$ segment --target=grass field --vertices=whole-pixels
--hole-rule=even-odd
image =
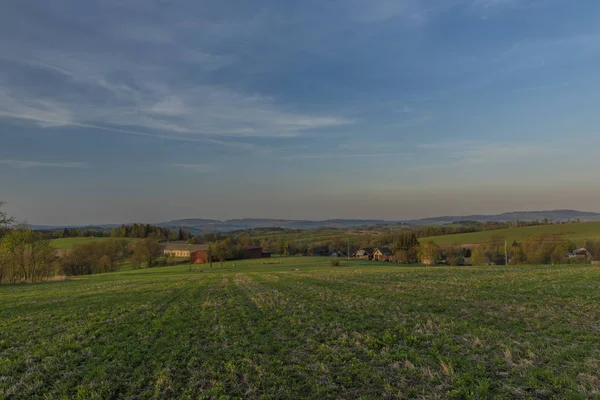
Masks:
[[[402,267],[371,262],[342,262],[341,268],[328,267],[329,259],[299,258],[228,262],[223,269],[197,266],[190,273],[187,266],[148,269],[77,278],[61,282],[0,287],[0,398],[143,398],[267,398],[272,399],[295,398],[536,398],[579,399],[600,397],[600,266],[447,268]]]
[[[580,223],[549,225],[505,229],[452,235],[436,236],[432,237],[422,238],[421,241],[433,241],[439,245],[468,244],[479,244],[487,241],[494,236],[501,236],[510,242],[514,240],[521,242],[529,236],[542,233],[548,233],[560,235],[566,239],[571,240],[579,245],[583,245],[585,240],[600,240],[600,222],[589,222],[587,223]]]
[[[95,241],[104,241],[109,240],[112,238],[104,237],[74,237],[70,238],[66,238],[52,239],[51,243],[54,248],[60,250],[65,250],[70,249],[76,244],[80,244],[87,243]],[[120,240],[136,240],[129,238],[117,238]]]

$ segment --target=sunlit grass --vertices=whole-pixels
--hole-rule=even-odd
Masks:
[[[329,258],[300,257],[226,262],[223,269],[206,265],[159,267],[71,279],[60,282],[0,287],[0,398],[217,398],[224,395],[242,398],[484,398],[592,398],[600,396],[600,266],[445,268],[405,267],[372,262],[342,262],[341,267],[329,267]]]

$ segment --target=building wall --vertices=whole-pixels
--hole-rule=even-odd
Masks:
[[[263,256],[262,248],[251,248],[253,249],[248,249],[244,250],[244,257],[247,259],[253,259],[262,258]]]
[[[375,252],[373,257],[375,260],[380,261],[387,261],[391,260],[392,257],[389,255],[385,255],[379,252]]]
[[[164,250],[164,254],[165,256],[176,257],[190,257],[191,252],[188,250]]]
[[[209,262],[208,257],[208,255],[206,251],[198,250],[193,253],[192,258],[192,262],[195,264],[200,264],[207,263]]]

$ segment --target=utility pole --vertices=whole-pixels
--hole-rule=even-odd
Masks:
[[[505,264],[507,267],[508,263],[508,257],[507,244],[507,240],[505,240]]]

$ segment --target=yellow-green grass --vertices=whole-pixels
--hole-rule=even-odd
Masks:
[[[340,267],[330,267],[330,258],[297,257],[226,262],[224,267],[202,265],[156,268],[74,278],[61,282],[0,287],[0,398],[158,398],[208,399],[213,398],[317,399],[332,398],[448,398],[452,399],[515,398],[584,399],[600,397],[600,266],[468,267],[407,267],[374,262],[343,261]]]
[[[112,238],[104,237],[75,237],[71,238],[66,238],[52,239],[51,243],[53,247],[59,250],[66,250],[71,249],[74,245],[79,244],[87,243],[97,241],[104,241],[109,240]],[[131,241],[136,239],[126,238],[120,238],[119,239]]]
[[[586,240],[600,240],[600,222],[584,223],[557,224],[505,229],[462,234],[438,236],[421,238],[421,242],[432,241],[443,246],[448,245],[459,244],[463,245],[468,244],[480,244],[490,240],[493,237],[501,237],[510,242],[515,240],[521,242],[528,237],[536,234],[545,233],[555,234],[572,241],[579,245],[583,245]]]

